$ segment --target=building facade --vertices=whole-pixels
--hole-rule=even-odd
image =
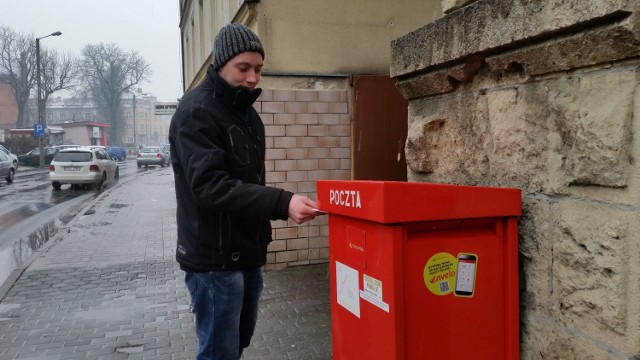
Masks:
[[[18,114],[18,109],[16,101],[10,85],[0,82],[0,130],[15,128],[16,123]]]
[[[126,123],[125,131],[120,140],[120,145],[133,149],[137,146],[153,146],[168,143],[168,136],[171,117],[173,113],[170,109],[172,105],[175,112],[176,103],[157,102],[157,99],[151,95],[138,95],[135,97],[127,98],[122,100],[123,115]],[[162,111],[157,111],[158,108],[162,108]]]

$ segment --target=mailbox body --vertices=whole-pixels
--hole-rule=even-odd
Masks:
[[[521,190],[513,189],[380,181],[318,181],[318,200],[320,208],[329,213],[330,273],[333,359],[518,359],[519,351],[517,216],[521,213]]]

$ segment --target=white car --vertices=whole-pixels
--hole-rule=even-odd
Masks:
[[[14,168],[14,170],[17,170],[19,165],[18,157],[14,154],[12,153],[6,148],[2,145],[0,145],[0,151],[6,154],[11,161],[12,161]]]
[[[0,151],[0,178],[4,177],[7,183],[12,183],[15,175],[16,169],[12,161],[4,152]]]
[[[117,164],[102,147],[79,147],[61,150],[55,156],[49,167],[52,187],[57,190],[64,184],[81,185],[91,185],[100,190],[105,183],[113,181],[119,178],[119,168]]]

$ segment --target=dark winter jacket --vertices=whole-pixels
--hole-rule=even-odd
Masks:
[[[252,105],[260,93],[260,89],[252,90],[242,87],[232,87],[210,67],[206,78],[201,85],[184,95],[171,122],[169,137],[177,201],[178,240],[176,258],[183,270],[193,272],[243,269],[265,265],[267,246],[271,239],[271,220],[288,219],[288,206],[293,194],[284,190],[265,186],[265,136],[264,125]]]

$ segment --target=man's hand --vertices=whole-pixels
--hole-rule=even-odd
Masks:
[[[297,224],[301,224],[308,221],[313,220],[318,213],[316,212],[317,204],[316,202],[305,196],[294,194],[289,204],[288,214],[290,218],[296,222]]]

